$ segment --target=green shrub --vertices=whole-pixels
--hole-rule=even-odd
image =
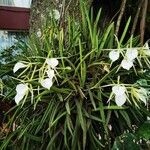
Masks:
[[[94,24],[89,17],[88,11],[83,2],[81,1],[80,5],[82,17],[81,22],[76,22],[75,19],[68,16],[64,22],[65,26],[60,28],[58,20],[54,20],[53,18],[49,18],[39,33],[32,35],[26,46],[22,46],[23,54],[20,58],[13,62],[2,67],[1,72],[1,78],[9,74],[9,78],[3,80],[3,85],[4,99],[16,100],[17,105],[12,108],[13,114],[8,123],[8,127],[13,130],[2,139],[1,149],[19,149],[28,150],[33,149],[62,150],[64,149],[73,150],[80,149],[78,150],[90,149],[94,150],[101,149],[111,149],[115,138],[120,135],[126,130],[132,130],[132,124],[138,126],[146,120],[146,116],[150,116],[148,111],[149,75],[150,62],[149,57],[149,48],[147,43],[142,47],[137,47],[137,38],[130,37],[126,43],[125,38],[130,21],[130,17],[127,23],[120,39],[114,36],[114,23],[112,23],[106,28],[102,30],[98,28],[98,21],[100,18],[100,11]],[[15,67],[10,71],[10,65]]]

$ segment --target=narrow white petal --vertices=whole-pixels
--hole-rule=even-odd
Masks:
[[[53,79],[54,75],[55,77],[54,70],[50,69],[49,70],[48,68],[47,73],[48,77],[51,79]]]
[[[131,70],[129,69],[133,66],[133,62],[130,60],[124,59],[123,61],[122,59],[121,65],[124,69],[129,70]]]
[[[126,101],[126,97],[127,99],[126,94],[121,94],[123,95],[116,95],[115,97],[115,101],[117,105],[118,106],[122,106]]]
[[[20,62],[19,62],[17,63],[16,63],[13,69],[13,71],[14,73],[20,69],[23,68],[27,67],[28,66]]]
[[[117,85],[113,87],[112,88],[112,92],[116,95],[121,95],[125,93],[126,89],[124,86]]]
[[[127,59],[132,61],[133,60],[136,58],[137,58],[138,54],[138,50],[136,49],[127,49],[126,55]]]
[[[112,51],[109,53],[109,57],[113,62],[117,60],[118,58],[119,60],[119,52],[117,51]]]
[[[45,88],[50,89],[53,83],[52,80],[53,79],[47,78],[41,81],[41,85]]]
[[[48,58],[47,57],[46,62],[50,67],[54,69],[58,64],[59,63],[57,59],[55,58]]]

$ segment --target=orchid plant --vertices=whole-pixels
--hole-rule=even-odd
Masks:
[[[45,61],[44,65],[39,69],[39,75],[40,75],[37,79],[41,85],[43,87],[49,90],[50,90],[50,89],[53,84],[55,75],[56,69],[57,66],[59,62],[58,61],[56,58],[46,58]],[[18,84],[16,87],[16,93],[15,100],[16,104],[20,104],[19,103],[22,99],[27,97],[29,90],[32,93],[31,89],[30,89],[26,80],[19,80],[23,83]],[[19,77],[23,76],[24,73],[26,73],[26,71],[30,68],[32,64],[31,63],[23,62],[17,62],[14,66],[13,71],[15,74],[18,70],[22,69],[26,69],[24,70],[20,73]],[[37,71],[35,69],[34,72],[32,75]],[[42,69],[42,74],[40,73],[41,71]],[[46,73],[46,78],[45,76]],[[32,78],[33,80],[33,75]]]
[[[63,150],[90,149],[94,150],[111,149],[113,143],[116,137],[127,130],[132,130],[132,125],[137,126],[142,123],[149,114],[149,106],[150,62],[150,51],[148,43],[140,47],[137,46],[133,37],[126,41],[124,40],[124,36],[130,23],[128,21],[120,40],[115,38],[114,33],[114,23],[111,23],[106,29],[101,31],[98,27],[98,22],[100,15],[100,11],[94,24],[90,20],[86,6],[82,0],[80,4],[81,14],[81,22],[77,22],[74,17],[70,17],[65,11],[66,16],[62,16],[63,20],[66,25],[64,29],[60,24],[59,18],[62,14],[54,10],[54,19],[48,19],[41,30],[37,33],[32,35],[29,40],[22,49],[24,53],[20,58],[16,60],[17,64],[13,64],[11,78],[12,82],[10,94],[6,97],[11,100],[15,100],[16,104],[13,109],[13,114],[8,124],[11,128],[13,127],[12,133],[8,133],[3,139],[0,149],[7,149],[10,145],[10,149],[32,149]],[[8,82],[2,81],[8,86]],[[62,8],[66,8],[64,5]],[[3,89],[5,94],[5,89]]]

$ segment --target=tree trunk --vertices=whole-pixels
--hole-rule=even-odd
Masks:
[[[65,13],[68,13],[78,19],[80,15],[80,9],[79,0],[33,0],[32,6],[31,9],[30,27],[30,33],[34,32],[36,33],[41,27],[43,23],[44,19],[52,10],[58,10],[60,13],[62,9],[62,5],[64,6],[65,4]],[[86,0],[89,8],[91,4],[91,2],[94,0]]]

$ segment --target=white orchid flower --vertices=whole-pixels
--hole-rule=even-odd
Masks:
[[[129,70],[130,70],[131,67],[132,69],[133,65],[133,61],[127,59],[123,59],[121,63],[121,65],[124,69]]]
[[[18,106],[19,103],[27,93],[28,89],[29,89],[27,84],[18,84],[16,87],[16,91],[17,93],[15,97],[15,101]]]
[[[112,92],[116,95],[121,95],[125,93],[126,89],[125,87],[120,85],[115,85],[117,86],[112,87]]]
[[[55,9],[54,11],[53,9],[53,15],[55,19],[55,20],[59,20],[61,15],[60,16],[60,12],[59,11]]]
[[[113,87],[112,86],[112,91],[114,95],[115,93],[115,101],[117,105],[118,106],[122,106],[126,101],[127,97],[125,91],[126,93],[126,88],[123,86],[117,85]]]
[[[113,62],[119,59],[119,57],[120,53],[117,51],[114,50],[109,53],[109,57],[112,61]]]
[[[121,95],[115,95],[115,101],[117,105],[118,106],[122,106],[126,101],[127,97],[125,93]]]
[[[41,82],[41,85],[45,88],[49,90],[51,87],[53,83],[52,80],[53,79],[47,78],[45,80],[44,78]]]
[[[127,49],[126,54],[127,60],[131,60],[131,61],[135,59],[136,57],[137,59],[138,54],[138,50],[136,49]]]
[[[22,63],[23,62],[19,62],[17,63],[16,63],[13,69],[13,71],[14,73],[20,69],[23,68],[27,67],[28,66]]]
[[[59,62],[58,61],[56,58],[47,58],[46,61],[47,64],[53,69],[57,66]]]
[[[36,33],[38,37],[41,37],[42,35],[41,31],[42,30],[38,29],[37,33]]]
[[[49,68],[46,72],[47,72],[48,78],[53,79],[53,78],[55,75],[54,70],[53,70]]]

